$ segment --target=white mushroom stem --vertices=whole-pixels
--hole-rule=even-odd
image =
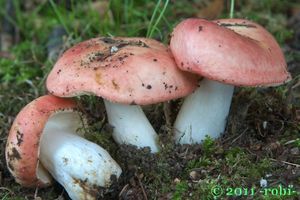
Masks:
[[[99,146],[79,136],[76,132],[78,124],[82,124],[78,113],[70,112],[57,113],[49,119],[44,130],[40,143],[40,150],[39,159],[43,165],[60,184],[64,187],[71,199],[75,200],[86,199],[96,199],[99,192],[100,187],[106,187],[110,185],[111,181],[111,176],[115,175],[117,179],[121,173],[121,169],[117,163],[112,159],[108,152]]]
[[[176,141],[182,144],[190,144],[199,143],[204,140],[206,135],[212,138],[216,138],[220,136],[220,134],[224,132],[233,94],[234,86],[230,85],[222,84],[222,83],[206,79],[203,79],[200,83],[200,87],[192,94],[186,97],[177,117],[174,126],[175,133],[175,137]]]
[[[152,153],[159,152],[159,147],[157,143],[158,137],[155,131],[145,115],[143,111],[140,106],[134,105],[127,105],[116,103],[111,102],[106,100],[104,100],[109,122],[113,127],[113,137],[118,144],[128,144],[137,146],[139,148],[150,147]]]

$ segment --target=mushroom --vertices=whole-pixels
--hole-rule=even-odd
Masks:
[[[214,21],[209,21],[201,19],[186,19],[177,25],[173,31],[170,46],[171,51],[179,68],[204,77],[199,88],[192,94],[185,98],[174,125],[175,135],[176,141],[182,144],[200,143],[207,135],[213,138],[217,137],[224,131],[233,93],[234,86],[275,86],[289,81],[291,77],[286,68],[286,62],[283,54],[274,37],[261,26],[253,22],[242,19],[222,19]]]
[[[8,138],[5,152],[8,169],[14,177],[17,182],[26,187],[45,187],[51,185],[52,181],[51,174],[65,189],[72,200],[83,199],[96,199],[100,188],[109,186],[113,177],[118,178],[121,173],[121,169],[117,163],[112,159],[108,152],[101,147],[83,138],[80,129],[82,130],[82,117],[76,109],[76,103],[70,99],[64,99],[49,95],[45,95],[33,101],[23,108],[17,116],[11,128]]]
[[[197,88],[197,77],[189,73],[183,72],[177,68],[173,58],[168,49],[162,44],[152,39],[140,38],[108,38],[102,37],[88,40],[80,43],[65,52],[57,62],[47,78],[47,88],[51,94],[62,97],[72,97],[77,95],[90,94],[103,97],[108,117],[109,123],[114,127],[113,132],[113,137],[117,143],[134,145],[140,148],[149,146],[152,152],[156,152],[160,149],[157,140],[157,135],[141,108],[140,105],[144,105],[153,104],[185,96]]]

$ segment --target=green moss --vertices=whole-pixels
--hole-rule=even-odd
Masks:
[[[174,196],[173,194],[172,200],[178,200],[185,199],[184,195],[185,196],[188,194],[185,194],[189,191],[189,187],[187,182],[180,182],[176,184],[175,189]]]

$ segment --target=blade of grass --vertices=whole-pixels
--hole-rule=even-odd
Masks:
[[[147,32],[146,37],[150,37],[150,34],[152,27],[153,22],[158,11],[159,7],[160,3],[161,5],[161,0],[158,0],[157,4],[156,5],[150,20],[150,23],[149,23]]]
[[[154,32],[157,28],[157,26],[161,20],[161,19],[163,16],[165,12],[169,2],[169,0],[166,0],[166,1],[162,10],[160,13],[160,14],[155,23],[151,29],[149,36],[151,38]]]
[[[233,18],[234,14],[234,8],[235,0],[231,0],[230,7],[230,13],[229,17],[232,18]]]
[[[124,7],[124,13],[125,23],[128,24],[129,18],[128,14],[129,10],[128,5],[128,3],[129,5],[128,0],[125,0]]]
[[[149,37],[151,38],[161,19],[165,13],[166,10],[169,3],[169,0],[167,0],[161,12],[160,13],[160,14],[157,19],[154,25],[153,26],[153,27],[150,32]]]
[[[54,4],[53,0],[49,0],[50,3],[53,10],[58,18],[58,19],[66,31],[68,35],[70,35],[70,31],[65,22],[55,3]]]
[[[163,34],[159,28],[155,28],[155,29],[158,33],[159,34],[159,38],[163,38]]]

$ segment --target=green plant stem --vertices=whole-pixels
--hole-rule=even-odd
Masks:
[[[150,33],[149,36],[150,37],[152,37],[153,34],[155,29],[157,28],[157,26],[159,23],[164,14],[169,2],[169,0],[166,0],[165,4],[164,5],[163,9],[160,14],[155,23],[153,26],[153,28],[152,28]]]
[[[70,35],[70,31],[67,26],[63,19],[63,18],[58,9],[56,5],[53,1],[54,0],[51,0],[49,1],[56,15],[57,15],[58,19],[63,26],[66,31],[68,35]]]
[[[160,13],[160,14],[156,20],[153,26],[152,25],[159,8],[159,6],[161,2],[161,0],[158,0],[158,3],[157,3],[151,18],[148,28],[147,32],[147,36],[145,36],[151,38],[155,30],[157,30],[157,26],[162,18],[165,12],[169,2],[169,0],[166,0],[166,1],[162,10]]]
[[[234,8],[235,0],[231,0],[230,9],[230,16],[228,17],[233,18],[234,14]]]
[[[149,37],[151,31],[152,25],[153,22],[157,12],[160,4],[161,2],[161,0],[158,0],[157,4],[156,5],[150,20],[150,23],[149,23],[147,32],[146,37]]]

